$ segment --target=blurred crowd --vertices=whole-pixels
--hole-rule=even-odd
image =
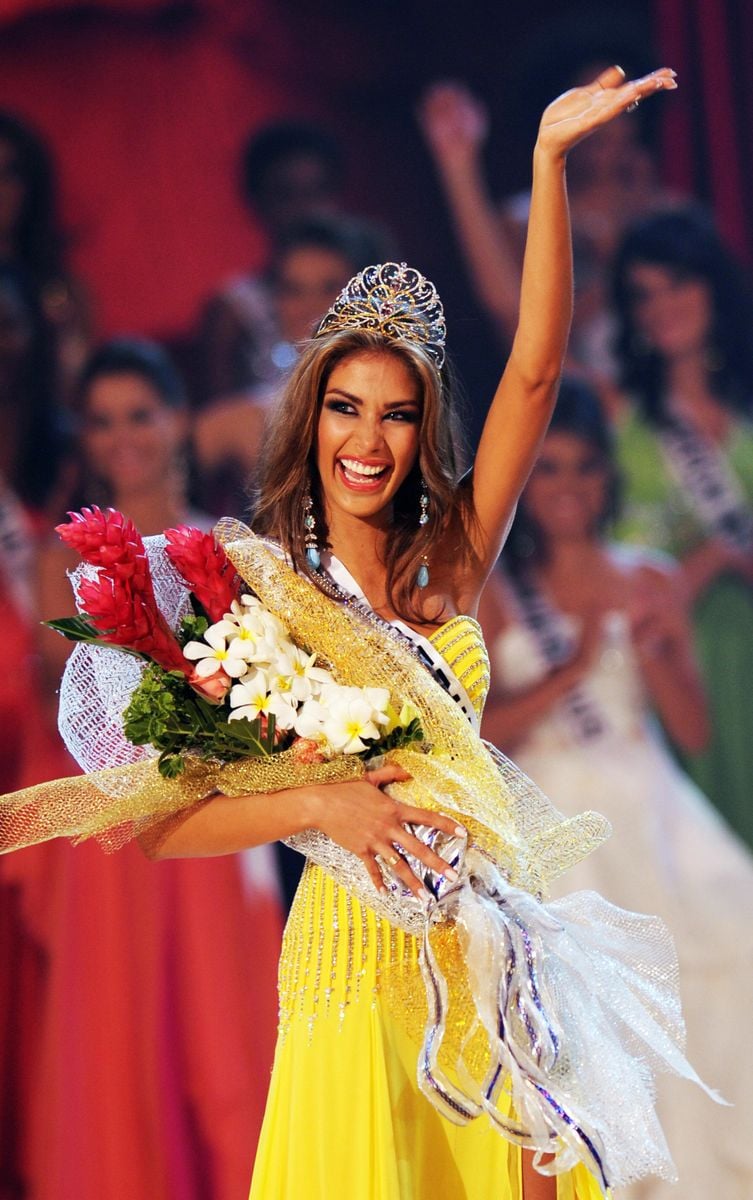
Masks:
[[[616,834],[582,881],[629,909],[662,912],[675,931],[688,1001],[692,1059],[704,1059],[694,1021],[711,988],[728,1016],[753,995],[751,934],[733,915],[753,899],[753,428],[753,293],[744,271],[694,198],[666,194],[638,114],[611,124],[574,151],[569,171],[576,272],[575,318],[560,403],[481,612],[493,669],[485,732],[569,813],[592,807],[607,812]],[[327,131],[303,121],[273,124],[251,135],[240,162],[244,200],[268,237],[267,263],[217,283],[189,342],[173,353],[135,328],[102,342],[86,285],[69,270],[50,157],[42,137],[16,116],[0,113],[0,594],[8,658],[0,679],[0,792],[77,770],[55,734],[56,696],[69,645],[38,622],[75,611],[66,570],[74,565],[51,531],[68,510],[92,503],[122,509],[146,536],[185,522],[208,528],[219,515],[248,518],[266,420],[300,344],[349,278],[367,263],[412,257],[383,227],[343,208],[345,155]],[[276,959],[296,864],[263,848],[235,858],[152,864],[131,846],[108,858],[96,847],[52,844],[0,860],[0,1151],[0,1200],[112,1200],[135,1196],[189,1200],[238,1200],[248,1185],[274,1042]],[[502,362],[514,338],[528,195],[492,202],[482,160],[488,120],[484,104],[460,83],[438,83],[421,100],[419,119],[473,288],[497,334]],[[753,1195],[751,1149],[717,1113],[684,1110],[668,1121],[689,1197],[709,1196],[725,1170],[727,1200]],[[701,1072],[741,1102],[736,1069],[748,1068],[731,1043],[710,1045]],[[574,85],[602,65],[588,63]],[[639,1195],[658,1200],[665,1185]]]

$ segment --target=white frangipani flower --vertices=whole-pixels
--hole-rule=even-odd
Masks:
[[[245,593],[241,598],[241,604],[247,615],[253,614],[261,624],[267,636],[272,637],[276,640],[289,638],[288,631],[280,620],[272,613],[265,609],[257,597]]]
[[[236,631],[229,621],[220,621],[208,628],[203,636],[203,641],[189,641],[183,649],[184,656],[191,661],[196,661],[195,671],[196,675],[203,678],[213,674],[221,667],[230,678],[239,678],[247,672],[247,662],[227,645],[227,637]]]
[[[322,685],[334,682],[330,671],[315,666],[316,654],[307,654],[291,643],[287,643],[286,649],[272,666],[273,686],[291,694],[297,704],[319,694]]]
[[[240,682],[233,686],[230,692],[230,704],[232,711],[228,719],[233,720],[243,719],[254,720],[260,716],[274,715],[278,729],[286,731],[293,728],[296,715],[294,706],[278,693],[270,691],[268,678],[266,672],[260,669],[255,669],[245,675]]]
[[[325,724],[329,716],[328,710],[324,705],[314,698],[308,698],[297,711],[294,725],[295,731],[301,738],[318,739],[322,737]]]
[[[231,641],[229,647],[238,656],[244,658],[247,663],[254,663],[260,665],[268,665],[274,660],[277,650],[273,642],[267,640],[263,630],[254,627],[243,619],[235,630],[235,635]]]
[[[324,735],[337,752],[346,753],[359,753],[367,748],[367,744],[378,739],[380,735],[379,715],[359,689],[352,689],[360,693],[356,696],[345,695],[336,699],[328,695],[323,702],[328,711],[328,716],[323,728]]]

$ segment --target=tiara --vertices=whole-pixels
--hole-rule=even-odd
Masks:
[[[403,263],[390,263],[367,266],[349,281],[320,322],[313,336],[346,329],[363,329],[378,332],[391,339],[421,344],[439,370],[444,363],[446,330],[443,307],[434,285],[419,272]]]

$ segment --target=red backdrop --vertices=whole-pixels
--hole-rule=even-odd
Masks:
[[[527,81],[514,78],[516,68],[561,10],[560,0],[527,0],[526,8],[469,0],[460,19],[456,0],[406,5],[403,0],[381,0],[375,7],[352,5],[346,0],[298,0],[0,0],[0,104],[28,117],[50,141],[58,163],[74,268],[88,281],[97,303],[100,333],[130,328],[175,338],[190,329],[203,298],[227,275],[262,260],[264,245],[236,196],[237,151],[249,129],[285,112],[324,118],[350,149],[352,205],[393,225],[401,251],[436,279],[453,315],[454,345],[483,324],[468,295],[433,172],[410,114],[425,83],[450,74],[468,80],[490,104],[493,118],[490,157],[494,190],[499,194],[527,184],[530,132],[521,133],[514,106]],[[668,183],[712,201],[724,232],[751,260],[753,184],[753,8],[749,0],[634,0],[629,13],[647,43],[652,24],[661,59],[679,67],[682,89],[667,102],[664,162]],[[480,343],[467,354],[471,368],[486,353]],[[598,11],[609,16],[610,0],[603,0]]]
[[[75,269],[88,280],[97,302],[99,330],[144,329],[169,335],[189,325],[208,289],[225,275],[260,258],[262,245],[237,197],[235,185],[237,151],[248,129],[284,112],[317,112],[302,80],[283,22],[275,14],[274,0],[245,0],[239,5],[206,0],[198,7],[177,9],[161,0],[103,0],[81,12],[73,0],[3,0],[0,14],[0,104],[30,119],[51,143],[58,165],[66,222],[73,238],[72,257]],[[20,21],[12,18],[37,10]]]

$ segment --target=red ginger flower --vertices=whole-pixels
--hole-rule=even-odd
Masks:
[[[100,568],[96,579],[82,580],[78,590],[78,598],[87,617],[110,643],[135,650],[151,658],[166,670],[179,670],[188,676],[193,667],[184,657],[181,648],[158,609],[144,544],[133,523],[115,510],[102,511],[96,505],[79,513],[70,513],[71,523],[56,527],[61,539],[81,554],[85,561]]]
[[[84,560],[94,566],[108,568],[119,567],[128,575],[140,574],[138,567],[149,578],[149,568],[143,541],[134,524],[119,511],[112,509],[102,510],[95,505],[90,508],[83,508],[81,512],[69,512],[70,522],[56,527],[56,531],[63,542],[78,552]]]
[[[166,552],[207,614],[209,621],[213,624],[221,620],[224,614],[230,611],[232,602],[238,600],[240,595],[239,583],[234,567],[212,533],[205,533],[198,529],[186,525],[164,531],[167,541]]]

